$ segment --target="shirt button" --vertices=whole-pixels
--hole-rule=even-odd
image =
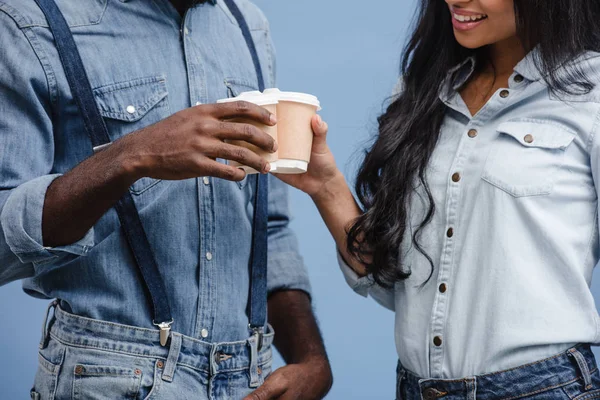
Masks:
[[[529,144],[533,142],[534,140],[533,136],[531,134],[527,134],[524,138],[524,141]]]
[[[505,98],[507,98],[509,96],[510,92],[507,90],[502,90],[500,93],[500,97]]]
[[[514,77],[514,81],[517,83],[519,83],[523,82],[524,78],[522,75],[518,74]]]
[[[440,347],[442,344],[442,338],[440,336],[436,336],[433,338],[433,342],[436,347]]]
[[[209,333],[207,329],[202,329],[201,332],[201,337],[203,338],[207,338]]]
[[[453,229],[454,228],[449,228],[446,233],[447,237],[449,238],[453,237],[454,232]]]
[[[456,183],[460,181],[461,179],[461,175],[458,173],[454,173],[452,176],[452,181]]]
[[[203,183],[206,185],[209,185],[210,183],[210,181],[208,177],[204,177],[203,179]]]
[[[187,27],[184,28],[184,33],[185,35],[189,35],[189,31]]]
[[[447,285],[444,283],[443,283],[439,285],[439,290],[441,293],[445,293],[447,290]]]
[[[195,103],[196,106],[198,106],[202,104],[199,100],[198,102]]]
[[[206,258],[209,262],[210,261],[213,259],[213,256],[211,252],[207,252],[206,254]]]
[[[474,129],[470,129],[468,132],[468,136],[471,138],[474,138],[478,135],[478,131]]]
[[[136,108],[132,105],[128,105],[130,106],[127,106],[126,111],[130,114],[134,114],[136,112]]]

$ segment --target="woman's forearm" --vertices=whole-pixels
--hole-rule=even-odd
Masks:
[[[361,211],[343,175],[340,173],[326,185],[315,195],[311,196],[324,221],[333,237],[342,256],[346,262],[359,276],[364,276],[368,274],[364,265],[347,251],[347,230],[361,213]]]

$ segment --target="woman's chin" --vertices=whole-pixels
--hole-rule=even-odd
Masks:
[[[489,43],[486,43],[479,38],[473,36],[471,37],[460,32],[455,32],[455,37],[458,43],[463,47],[473,50],[486,46]]]

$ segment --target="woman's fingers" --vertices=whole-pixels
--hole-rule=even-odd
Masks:
[[[312,119],[311,123],[314,134],[313,143],[313,152],[320,153],[324,153],[328,151],[326,139],[328,131],[328,124],[322,120],[322,119],[319,115],[315,115]]]

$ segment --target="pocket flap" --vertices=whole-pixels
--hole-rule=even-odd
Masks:
[[[167,96],[166,78],[162,76],[135,79],[130,81],[107,85],[94,89],[94,93],[100,112],[104,117],[129,122],[134,122],[139,120],[163,99]]]
[[[510,136],[516,140],[522,145],[526,147],[554,149],[565,149],[569,146],[576,136],[574,132],[568,128],[557,124],[553,124],[543,121],[525,120],[527,121],[510,121],[500,124],[497,129],[498,132]]]
[[[244,92],[250,91],[254,91],[258,90],[257,85],[245,80],[238,79],[232,78],[227,78],[224,82],[228,90],[228,97],[236,97]]]

